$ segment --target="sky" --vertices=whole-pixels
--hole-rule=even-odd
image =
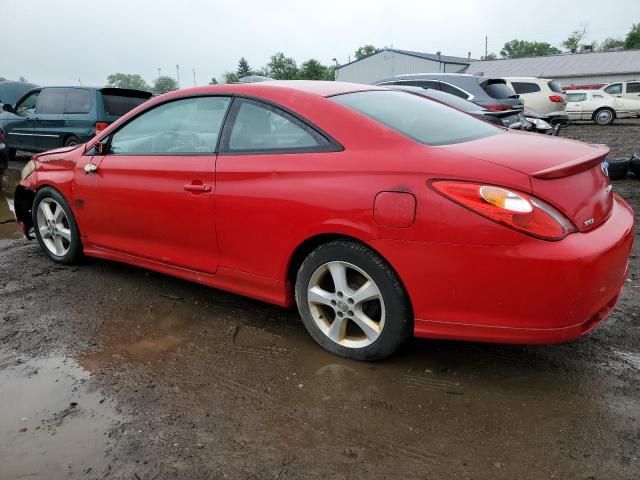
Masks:
[[[3,46],[0,52],[0,76],[13,79],[23,76],[29,81],[42,85],[68,84],[105,85],[109,74],[117,72],[139,74],[151,83],[160,73],[175,76],[179,64],[181,87],[189,87],[198,84],[207,84],[214,75],[219,80],[225,71],[235,70],[239,58],[244,56],[255,69],[266,64],[272,54],[281,51],[301,63],[311,57],[329,65],[335,57],[342,64],[348,62],[358,47],[365,44],[464,57],[470,52],[475,59],[484,54],[485,34],[488,38],[489,52],[498,53],[505,42],[515,38],[548,42],[557,46],[583,24],[587,24],[588,40],[602,41],[606,37],[624,37],[634,21],[640,23],[640,0],[564,0],[552,2],[505,0],[393,0],[324,0],[320,1],[248,0],[0,0]]]

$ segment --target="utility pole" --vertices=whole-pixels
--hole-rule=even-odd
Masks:
[[[192,69],[193,73],[193,84],[195,88],[196,85],[196,75],[195,68]]]
[[[161,67],[158,67],[157,69],[158,73],[158,77],[162,76],[161,75]]]
[[[179,89],[180,87],[180,83],[179,68],[179,64],[176,64],[177,81],[178,87]]]
[[[485,35],[485,59],[488,55],[488,37],[489,36]]]

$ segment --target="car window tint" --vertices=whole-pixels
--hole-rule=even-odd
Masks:
[[[568,93],[566,97],[566,101],[569,102],[578,102],[585,101],[587,97],[586,93]]]
[[[146,94],[146,92],[113,92],[111,88],[109,91],[102,91],[101,93],[105,114],[109,116],[121,116],[143,103],[150,98],[150,94]]]
[[[427,89],[423,91],[419,91],[418,95],[420,94],[438,101],[463,111],[476,111],[481,110],[481,107],[469,101],[447,93],[440,91],[432,89]]]
[[[617,83],[619,84],[614,84],[609,86],[604,89],[605,92],[611,94],[621,94],[622,92],[622,84]]]
[[[563,90],[561,86],[555,81],[549,81],[548,84],[547,84],[550,89],[551,90],[556,93],[563,93]]]
[[[233,151],[246,150],[255,151],[270,150],[307,149],[321,146],[324,142],[317,135],[313,134],[292,117],[287,114],[251,101],[242,101],[236,115],[229,139],[228,150]]]
[[[627,83],[626,89],[627,93],[640,93],[640,82],[629,82],[631,83]]]
[[[460,98],[466,99],[470,97],[464,92],[458,88],[454,86],[450,85],[446,83],[440,82],[440,90],[449,94],[454,95]]]
[[[37,91],[30,94],[17,104],[15,113],[19,115],[23,115],[27,113],[32,113],[35,111],[35,107],[39,96],[41,91]]]
[[[69,89],[66,97],[64,113],[73,114],[80,114],[89,113],[91,109],[91,95],[90,90],[74,88],[73,89]]]
[[[535,83],[525,82],[510,82],[513,88],[517,94],[524,94],[540,92],[541,90],[540,86]]]
[[[65,101],[68,89],[64,88],[44,88],[41,93],[37,103],[36,110],[37,114],[63,114],[65,107]]]
[[[385,125],[418,142],[430,145],[454,144],[486,137],[502,132],[498,127],[440,103],[407,92],[393,91],[364,91],[329,97],[334,101],[361,113]]]
[[[225,114],[230,102],[230,97],[200,97],[177,100],[166,103],[152,109],[133,119],[111,136],[110,153],[115,154],[186,154],[209,153],[214,152]]]

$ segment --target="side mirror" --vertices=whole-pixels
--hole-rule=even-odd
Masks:
[[[106,155],[108,152],[108,143],[104,142],[97,142],[95,145],[95,149],[96,155]]]
[[[13,112],[14,110],[12,106],[12,105],[4,103],[2,107],[2,110],[8,112]]]

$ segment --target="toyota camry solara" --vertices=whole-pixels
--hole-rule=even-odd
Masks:
[[[211,86],[173,92],[142,104],[84,145],[37,154],[25,167],[16,195],[16,215],[27,237],[34,233],[43,251],[55,262],[72,263],[83,254],[124,262],[287,307],[296,304],[308,332],[323,348],[346,357],[371,360],[389,356],[408,336],[513,343],[551,343],[577,338],[597,326],[613,308],[624,284],[633,236],[633,212],[613,190],[607,176],[606,147],[538,135],[510,132],[414,94],[376,87],[336,82],[266,82],[253,84]]]

